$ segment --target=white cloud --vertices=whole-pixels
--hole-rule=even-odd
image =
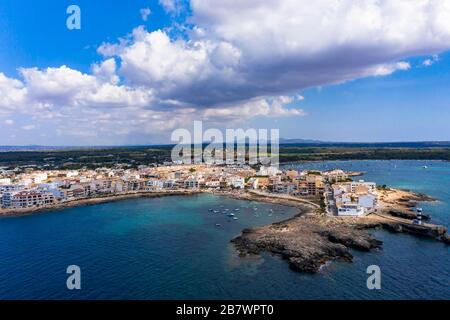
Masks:
[[[4,75],[4,74],[0,72],[0,113],[6,112],[20,107],[24,102],[27,91],[22,82],[18,80],[9,78]]]
[[[450,5],[448,1],[400,0],[395,2],[381,1],[323,0],[314,2],[293,0],[252,0],[243,2],[213,0],[207,1],[191,0],[193,30],[185,37],[173,40],[166,31],[158,30],[149,33],[141,27],[136,29],[126,43],[105,44],[101,51],[113,51],[122,66],[118,72],[134,85],[152,87],[161,99],[177,100],[182,105],[209,107],[232,103],[240,103],[259,97],[270,97],[294,93],[306,88],[334,84],[369,76],[385,76],[397,71],[405,71],[411,67],[404,59],[418,55],[433,54],[450,48]],[[163,6],[171,11],[177,2],[163,1]]]
[[[27,131],[29,131],[35,129],[36,127],[35,125],[29,124],[30,125],[25,125],[20,128]]]
[[[174,14],[178,14],[184,9],[184,5],[182,0],[159,0],[159,3],[167,13]]]
[[[20,68],[21,79],[11,79],[0,73],[0,113],[5,114],[24,110],[36,121],[46,121],[57,128],[59,133],[92,137],[99,133],[110,139],[123,135],[153,134],[169,130],[191,120],[206,120],[220,124],[242,121],[256,117],[281,117],[302,116],[306,113],[292,105],[304,99],[299,93],[305,88],[326,86],[369,76],[386,76],[398,71],[406,71],[412,68],[407,58],[420,56],[433,56],[424,62],[425,67],[437,61],[433,55],[450,49],[450,2],[443,0],[409,0],[387,1],[365,0],[319,0],[314,2],[303,0],[249,0],[245,1],[191,0],[189,12],[186,3],[178,0],[159,0],[160,4],[174,19],[173,29],[182,30],[184,36],[175,38],[170,29],[148,31],[142,26],[134,29],[130,35],[118,39],[116,43],[104,43],[98,49],[104,60],[92,65],[90,73],[84,73],[66,66],[55,68]],[[179,25],[183,13],[190,12],[188,23]],[[141,13],[144,20],[151,13],[143,8]]]
[[[115,63],[113,59],[109,59],[98,65],[94,65],[92,75],[82,73],[66,66],[62,66],[58,68],[49,68],[42,70],[35,68],[25,69],[21,69],[21,74],[23,75],[28,92],[27,98],[32,105],[37,105],[40,107],[73,107],[88,106],[93,107],[138,106],[143,107],[149,105],[152,100],[152,90],[148,89],[127,87],[123,85],[117,85],[118,79],[115,73]]]
[[[149,16],[151,15],[152,11],[148,8],[144,8],[140,9],[140,11],[141,17],[143,21],[147,21]]]
[[[403,62],[400,62],[388,64],[377,66],[372,70],[369,71],[369,73],[374,75],[377,76],[384,76],[389,75],[395,72],[396,71],[406,71],[410,69],[411,67],[410,63],[401,61]]]
[[[434,55],[430,58],[425,59],[422,63],[423,66],[427,67],[431,66],[437,62],[439,61],[439,57],[438,55]]]

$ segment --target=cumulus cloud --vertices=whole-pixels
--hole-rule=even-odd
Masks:
[[[141,17],[143,21],[147,21],[149,16],[150,16],[152,12],[151,11],[149,8],[144,8],[140,9],[140,11]]]
[[[24,103],[27,90],[24,86],[22,82],[18,80],[6,77],[3,73],[0,72],[0,112],[5,112],[13,110],[20,107]]]
[[[305,112],[293,104],[304,99],[301,93],[303,89],[343,83],[347,81],[370,76],[386,76],[399,71],[405,72],[411,68],[408,58],[420,56],[432,56],[422,63],[427,67],[438,60],[437,54],[450,48],[450,2],[445,0],[406,0],[390,1],[368,0],[319,0],[314,2],[303,0],[264,0],[230,1],[213,0],[203,1],[159,0],[160,5],[172,16],[175,27],[183,33],[175,37],[170,29],[148,31],[142,26],[136,28],[129,34],[111,43],[104,43],[97,49],[103,60],[93,64],[90,73],[84,73],[66,66],[55,68],[20,68],[21,79],[11,79],[0,73],[0,112],[6,113],[26,106],[27,111],[36,110],[32,117],[55,124],[59,133],[93,137],[97,133],[107,136],[158,132],[175,128],[190,120],[205,120],[217,123],[237,122],[257,117],[281,117],[304,116]],[[141,12],[144,21],[151,12],[144,8]],[[188,15],[186,22],[179,21]]]
[[[129,106],[142,107],[149,105],[152,100],[152,90],[148,89],[130,87],[116,84],[118,80],[114,74],[115,64],[113,59],[109,59],[98,65],[93,65],[93,74],[85,74],[81,72],[70,68],[66,66],[62,66],[58,68],[49,68],[42,70],[35,68],[24,68],[20,70],[23,77],[27,90],[27,99],[31,102],[37,102],[38,105],[44,105],[52,107],[74,107],[81,106],[102,107],[109,108],[117,106],[125,107]]]
[[[115,54],[122,64],[120,73],[133,84],[156,88],[161,98],[177,100],[187,105],[196,105],[208,107],[230,103],[238,103],[259,97],[270,97],[288,94],[307,88],[342,83],[346,81],[369,76],[385,76],[397,71],[404,71],[410,68],[409,63],[402,60],[413,56],[431,54],[450,48],[450,5],[448,1],[379,1],[325,0],[303,3],[296,0],[207,1],[191,0],[192,14],[190,20],[194,25],[187,38],[171,39],[166,31],[160,30],[149,32],[141,28],[136,29],[126,45],[122,43],[109,45],[116,49]],[[168,1],[162,5],[170,11],[175,2]]]

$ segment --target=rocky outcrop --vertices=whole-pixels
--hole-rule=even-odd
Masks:
[[[398,217],[406,219],[412,220],[417,218],[417,213],[414,212],[409,210],[389,210],[388,212],[391,216]],[[422,214],[422,220],[429,220],[432,218],[427,214]]]
[[[288,261],[290,268],[297,271],[306,272],[316,272],[328,261],[338,259],[351,262],[353,258],[350,249],[366,251],[381,247],[382,242],[376,239],[372,236],[363,228],[354,228],[351,224],[345,223],[336,223],[336,218],[314,217],[295,217],[287,222],[275,224],[254,229],[247,229],[243,231],[241,235],[232,240],[241,255],[258,254],[264,251],[279,255]]]

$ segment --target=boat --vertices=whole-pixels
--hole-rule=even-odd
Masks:
[[[236,208],[235,211],[240,211],[240,209],[238,208]]]
[[[208,209],[208,211],[212,212],[214,210],[212,209]]]
[[[230,217],[234,217],[236,215],[232,213],[229,213],[228,216]]]
[[[238,220],[238,218],[237,217],[233,217],[233,220]]]
[[[218,223],[214,225],[217,227],[221,227],[221,224]]]
[[[215,213],[219,213],[219,211],[217,210],[212,211]]]

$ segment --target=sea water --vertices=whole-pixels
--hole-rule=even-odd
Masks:
[[[29,216],[0,219],[0,299],[450,299],[450,249],[442,243],[409,235],[375,231],[373,235],[384,241],[383,250],[366,253],[352,251],[355,257],[353,263],[333,261],[316,274],[302,274],[290,270],[287,262],[276,256],[266,254],[256,257],[239,258],[230,240],[239,234],[243,228],[260,226],[285,219],[296,214],[296,209],[277,205],[237,200],[208,194],[134,199],[73,208]],[[296,169],[316,168],[321,169],[339,168],[365,172],[364,179],[387,185],[426,193],[437,198],[440,202],[423,204],[424,212],[432,215],[434,222],[450,226],[450,164],[446,162],[416,161],[350,161],[295,164]],[[69,265],[78,265],[81,271],[81,290],[68,290],[66,284],[67,277],[66,270]],[[375,264],[381,268],[381,290],[368,290],[366,267]],[[228,217],[226,213],[234,213],[238,220]],[[220,211],[215,213],[208,209]]]

